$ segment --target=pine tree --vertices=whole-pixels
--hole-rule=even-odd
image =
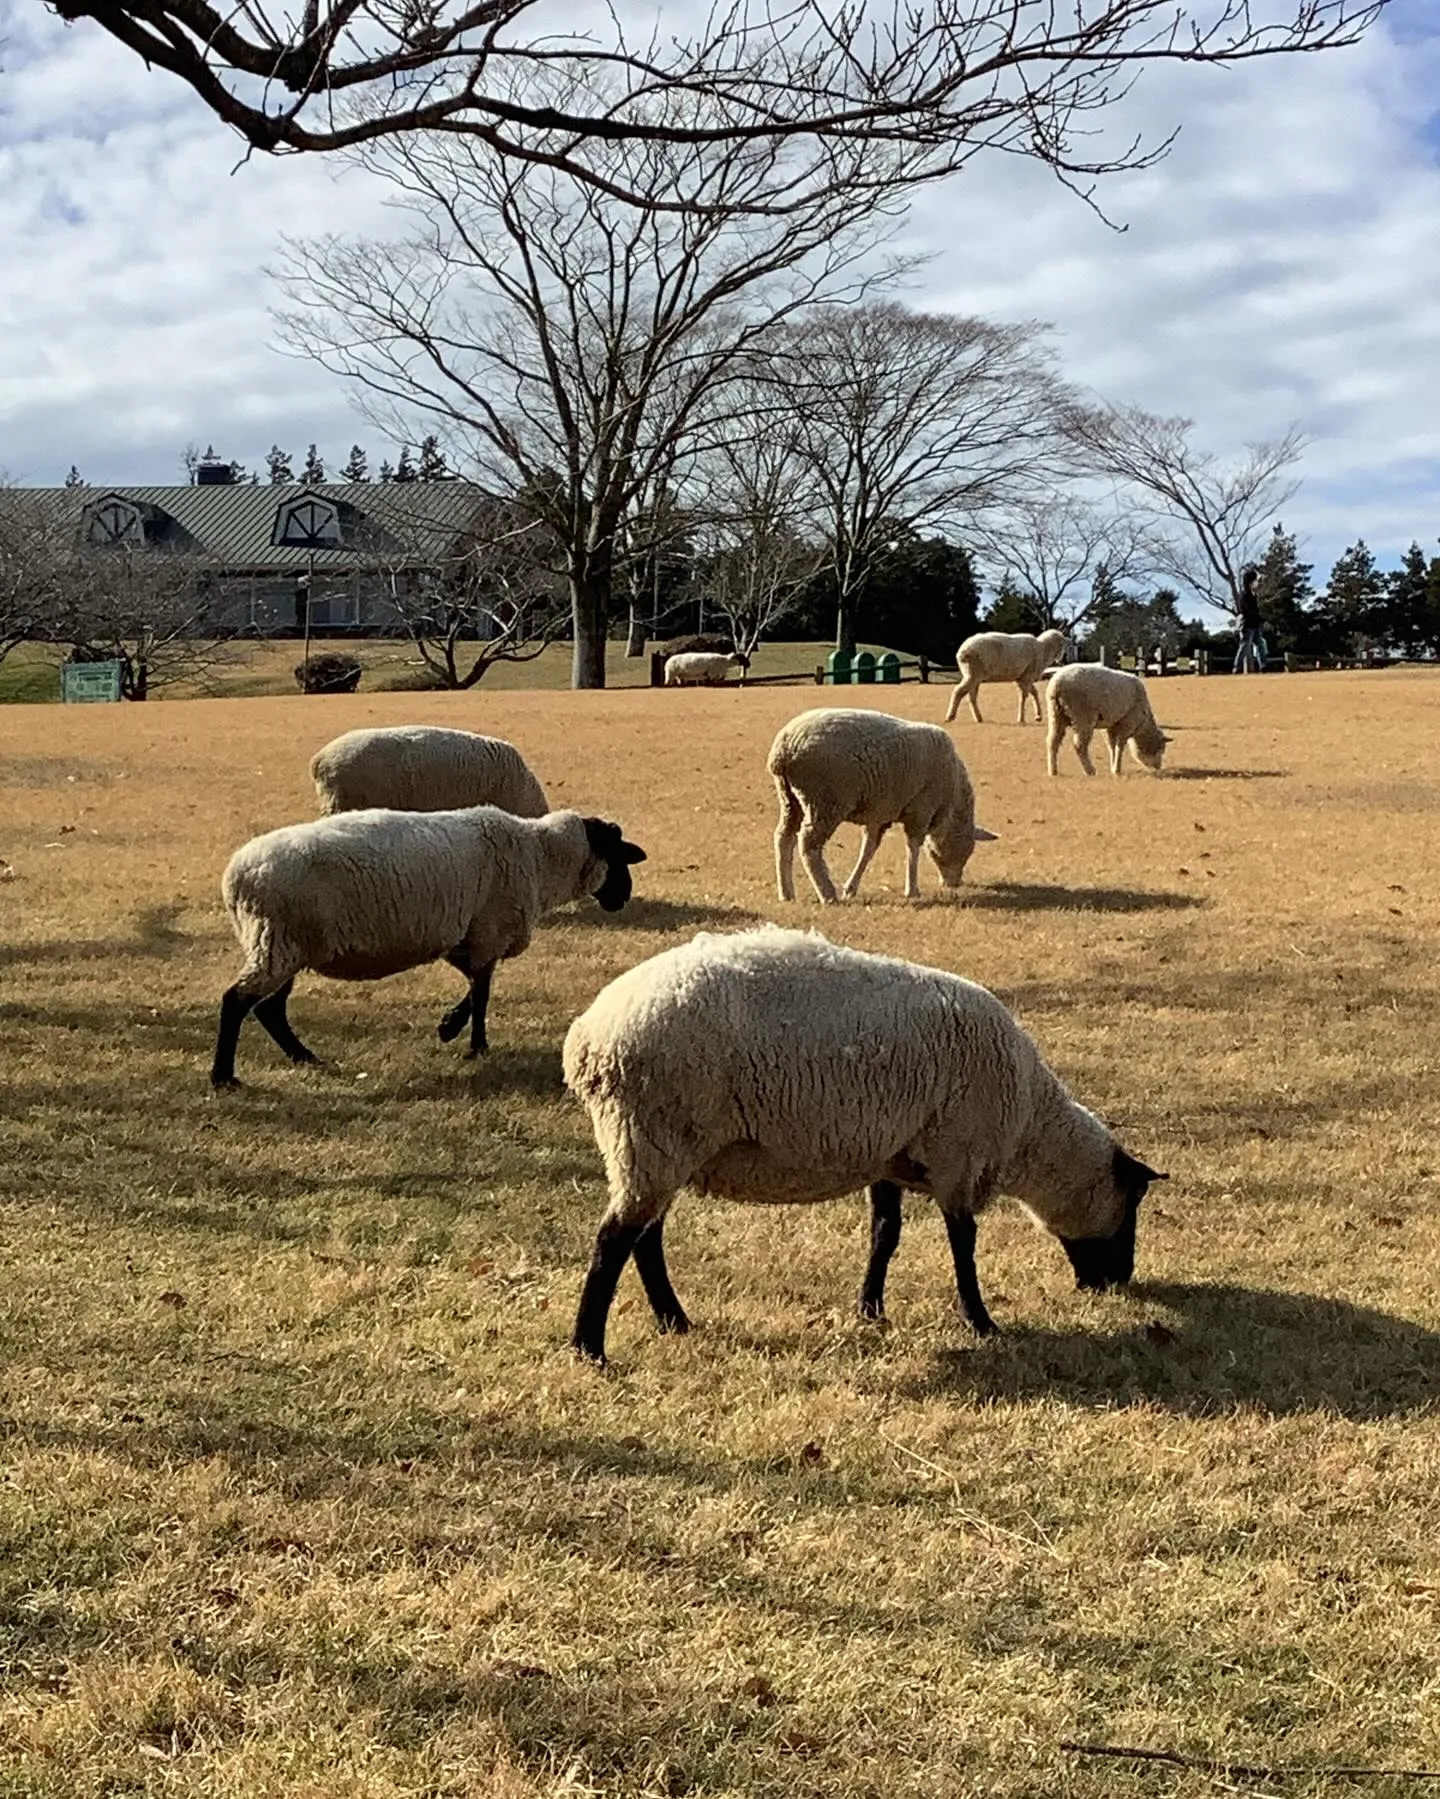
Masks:
[[[1385,582],[1363,538],[1342,553],[1333,568],[1318,609],[1339,649],[1351,651],[1359,640],[1372,641],[1382,636],[1384,621]]]
[[[391,484],[394,479],[394,469],[388,460],[382,459],[379,469],[378,480],[380,484]]]
[[[306,459],[302,472],[301,479],[305,485],[310,486],[321,484],[325,481],[325,470],[323,460],[319,454],[316,446],[313,442],[308,447]]]
[[[438,437],[432,434],[425,437],[421,442],[416,478],[423,482],[432,482],[449,479],[449,471],[438,441]]]
[[[1384,576],[1383,621],[1382,636],[1411,655],[1425,648],[1431,641],[1438,621],[1430,615],[1431,587],[1430,578],[1431,566],[1417,541],[1412,543],[1398,568]]]
[[[352,445],[348,459],[340,471],[340,478],[345,481],[358,483],[368,481],[368,465],[366,453],[360,445]]]
[[[294,482],[293,466],[290,454],[273,443],[265,459],[270,484],[285,484]]]
[[[392,479],[397,483],[416,481],[417,477],[415,469],[410,458],[410,450],[408,445],[402,448]]]
[[[1296,538],[1277,523],[1264,556],[1257,565],[1259,573],[1256,588],[1268,651],[1273,654],[1313,647],[1315,614],[1310,610],[1314,595],[1310,578],[1313,566],[1300,563]]]

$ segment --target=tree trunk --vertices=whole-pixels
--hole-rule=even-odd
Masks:
[[[595,579],[593,575],[582,578],[571,577],[573,636],[572,689],[603,689],[606,685],[606,640],[609,592],[608,583]]]
[[[856,624],[857,608],[855,596],[842,593],[838,604],[835,649],[853,656],[856,648]]]
[[[626,658],[641,658],[645,653],[647,638],[646,622],[632,601],[630,608],[626,649]]]

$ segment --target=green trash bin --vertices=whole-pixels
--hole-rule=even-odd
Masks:
[[[838,649],[831,652],[826,662],[827,678],[830,683],[837,685],[850,683],[852,679],[852,660],[849,653]]]
[[[853,678],[855,682],[870,684],[876,680],[876,664],[874,654],[863,650],[856,653],[853,664]]]
[[[900,684],[901,672],[900,658],[895,651],[886,651],[879,657],[877,665],[877,681],[886,684]]]

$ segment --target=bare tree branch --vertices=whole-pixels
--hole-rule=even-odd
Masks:
[[[1001,511],[975,519],[966,535],[993,575],[1032,602],[1042,628],[1072,629],[1090,617],[1106,587],[1143,578],[1155,571],[1165,552],[1151,528],[1125,507],[1104,506],[1074,493],[1044,494],[1019,497]]]
[[[1062,9],[1049,0],[931,0],[928,5],[832,4],[826,0],[716,0],[688,34],[664,35],[657,22],[633,36],[621,11],[599,12],[585,31],[544,0],[314,0],[270,11],[257,0],[217,7],[206,0],[43,0],[67,22],[90,19],[137,55],[181,81],[252,148],[273,152],[332,151],[419,132],[464,137],[487,158],[549,165],[616,196],[655,202],[602,148],[651,144],[789,146],[775,193],[749,195],[748,205],[775,211],[833,189],[855,142],[885,143],[902,154],[875,176],[907,182],[952,171],[987,149],[1038,159],[1081,192],[1102,173],[1149,165],[1169,147],[1133,141],[1096,153],[1093,121],[1122,98],[1143,66],[1156,62],[1227,63],[1351,44],[1380,13],[1385,0],[1279,0],[1270,14],[1246,0],[1086,0]],[[710,203],[682,185],[663,203],[680,207]],[[569,98],[557,98],[550,78],[558,70],[570,86]]]

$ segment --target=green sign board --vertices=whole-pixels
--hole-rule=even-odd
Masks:
[[[62,700],[67,703],[102,702],[118,702],[121,697],[121,679],[122,665],[117,659],[91,663],[66,663],[62,668]]]

